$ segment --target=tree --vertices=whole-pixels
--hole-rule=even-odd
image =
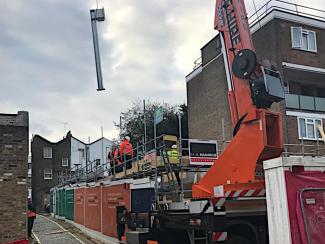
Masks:
[[[186,139],[188,135],[187,130],[187,107],[185,104],[177,105],[171,105],[167,103],[151,102],[150,101],[146,103],[146,123],[147,141],[153,140],[154,136],[154,129],[153,125],[154,117],[154,113],[160,106],[163,107],[164,115],[164,120],[157,125],[157,136],[165,134],[179,136],[178,113],[181,113],[182,117],[182,137]],[[129,135],[133,144],[135,145],[137,141],[144,139],[144,111],[142,101],[138,101],[133,103],[132,107],[125,112],[121,113],[121,136],[123,137]],[[120,124],[115,122],[115,126],[120,130]]]

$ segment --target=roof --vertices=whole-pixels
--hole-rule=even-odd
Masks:
[[[71,135],[71,132],[69,131],[66,136],[62,139],[56,142],[52,142],[41,136],[37,134],[33,135],[32,139],[33,141],[35,137],[40,138],[40,139],[45,141],[49,143],[50,144],[58,144],[67,139],[68,136]]]

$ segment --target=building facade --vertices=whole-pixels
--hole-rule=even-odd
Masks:
[[[318,124],[322,126],[325,120],[325,19],[306,13],[292,11],[285,8],[273,6],[251,22],[251,30],[256,51],[258,62],[268,60],[280,73],[285,91],[285,100],[272,106],[272,110],[281,112],[283,116],[283,131],[286,152],[291,154],[306,154],[311,155],[324,154],[324,146],[317,128]],[[218,35],[201,49],[201,63],[186,77],[187,85],[188,112],[189,122],[189,137],[193,138],[227,140],[231,140],[232,130],[230,112],[227,94],[228,89],[220,39]]]
[[[106,163],[106,159],[109,151],[113,143],[113,142],[104,137],[98,139],[93,142],[89,143],[85,143],[78,139],[72,136],[71,141],[71,168],[79,167],[84,168],[86,165],[86,157],[89,163],[90,162],[97,162],[98,165],[102,165]]]
[[[84,168],[87,161],[89,166],[94,162],[96,162],[98,166],[105,164],[107,157],[107,152],[113,143],[111,141],[103,137],[91,143],[87,144],[76,138],[75,139],[69,131],[65,137],[65,138],[55,143],[49,141],[38,135],[33,136],[31,147],[32,155],[32,198],[37,210],[41,212],[44,211],[50,200],[50,189],[55,186],[56,186],[63,180],[65,175],[75,172],[77,168]]]
[[[38,135],[34,135],[32,139],[31,147],[32,159],[32,196],[33,202],[38,212],[43,212],[46,208],[50,201],[50,189],[58,184],[58,176],[64,172],[70,169],[70,163],[71,133],[68,133],[65,138],[55,143],[53,143]]]
[[[18,240],[27,239],[27,218],[26,214],[27,200],[27,167],[29,147],[29,128],[28,113],[19,111],[18,114],[0,114],[0,196],[0,243],[3,243]]]

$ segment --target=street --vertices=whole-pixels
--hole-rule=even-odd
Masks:
[[[100,244],[103,243],[98,241],[90,238],[81,233],[78,229],[63,221],[52,220],[53,218],[41,215],[37,215],[37,217],[35,220],[33,230],[34,239],[34,243],[55,244],[63,244],[61,243],[68,244]]]

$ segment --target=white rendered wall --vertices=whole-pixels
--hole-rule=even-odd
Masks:
[[[84,167],[86,165],[85,156],[85,151],[84,151],[84,155],[82,150],[87,150],[86,149],[86,144],[72,137],[71,140],[71,168],[74,168],[76,164],[78,164],[82,167]]]
[[[101,138],[101,139],[94,142],[89,145],[89,161],[93,162],[94,161],[99,158],[101,166],[102,165],[106,163],[106,162],[108,151],[111,147],[113,142],[105,138]]]

